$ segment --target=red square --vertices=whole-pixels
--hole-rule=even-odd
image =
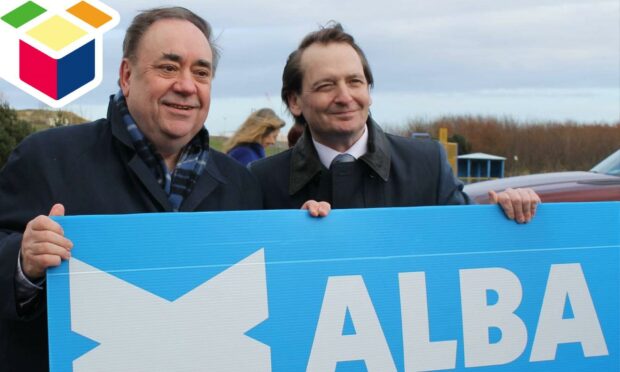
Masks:
[[[57,91],[58,75],[57,60],[33,47],[20,39],[20,46],[19,71],[20,79],[53,99],[57,99],[58,94]]]

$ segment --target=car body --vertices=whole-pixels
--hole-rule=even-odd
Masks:
[[[493,190],[498,192],[510,188],[531,188],[538,193],[543,202],[580,202],[603,201],[620,201],[620,148],[589,171],[556,172],[552,173],[543,173],[524,176],[516,176],[470,184],[465,186],[465,192],[478,204],[489,204],[488,190]]]

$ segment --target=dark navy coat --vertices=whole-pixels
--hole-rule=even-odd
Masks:
[[[252,162],[265,157],[265,149],[260,144],[256,143],[245,143],[237,146],[230,150],[227,154],[228,155],[236,160],[240,163],[245,166]]]

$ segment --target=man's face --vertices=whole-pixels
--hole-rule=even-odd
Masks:
[[[123,59],[120,70],[121,88],[126,98],[129,111],[141,130],[163,156],[177,153],[182,147],[188,143],[203,126],[209,112],[211,85],[213,74],[213,63],[212,50],[205,36],[198,28],[188,21],[173,19],[158,20],[148,28],[139,43],[135,56],[132,60]]]
[[[343,151],[349,148],[363,133],[371,102],[368,83],[365,77],[361,60],[359,56],[351,46],[345,43],[330,43],[326,45],[315,43],[308,47],[301,56],[301,67],[303,72],[302,89],[301,93],[291,95],[288,100],[290,111],[295,115],[303,115],[315,140],[332,148]]]

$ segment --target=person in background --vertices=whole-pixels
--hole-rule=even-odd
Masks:
[[[285,122],[277,116],[273,110],[268,108],[263,108],[250,114],[243,124],[223,146],[223,151],[243,165],[247,165],[251,162],[265,157],[265,149],[271,145],[275,144],[281,128],[285,126]]]
[[[288,147],[291,148],[295,145],[303,133],[305,129],[305,125],[301,122],[295,121],[293,125],[290,129],[287,135]]]

